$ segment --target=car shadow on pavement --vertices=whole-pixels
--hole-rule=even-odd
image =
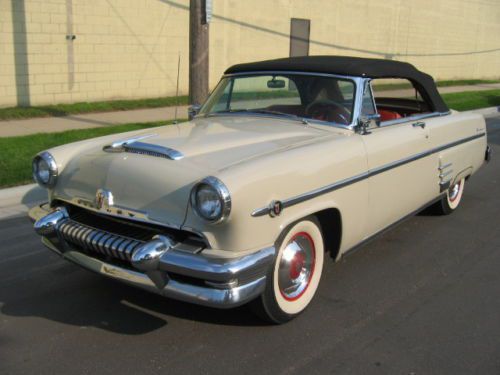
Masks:
[[[42,202],[47,200],[47,191],[39,186],[35,185],[30,189],[23,195],[21,199],[21,203],[26,206],[31,207]]]
[[[13,285],[1,285],[0,290],[0,310],[3,315],[13,317],[36,317],[83,328],[93,327],[125,335],[140,335],[163,328],[169,324],[170,318],[178,323],[179,319],[220,325],[247,326],[266,325],[245,306],[229,310],[219,310],[177,301],[153,294],[92,274],[73,265],[58,261],[56,266],[44,271],[36,272],[33,277],[24,278]]]

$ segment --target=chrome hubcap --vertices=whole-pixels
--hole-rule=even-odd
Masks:
[[[287,300],[292,301],[301,297],[304,293],[309,285],[314,271],[315,259],[315,250],[314,243],[310,235],[304,232],[300,232],[293,236],[286,246],[284,250],[280,261],[278,273],[278,282],[281,295]]]
[[[454,201],[456,200],[459,194],[461,185],[461,182],[459,182],[455,184],[449,189],[448,197],[449,195],[449,200],[453,202]]]

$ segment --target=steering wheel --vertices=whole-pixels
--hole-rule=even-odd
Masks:
[[[331,100],[323,99],[312,101],[305,109],[306,116],[315,119],[325,121],[333,122],[346,125],[350,123],[351,114],[343,105],[338,103]]]

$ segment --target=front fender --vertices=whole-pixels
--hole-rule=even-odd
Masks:
[[[365,211],[368,204],[368,189],[367,180],[362,180],[316,196],[312,196],[306,200],[285,208],[279,216],[273,217],[269,215],[251,216],[255,210],[267,206],[273,201],[283,201],[365,173],[367,169],[367,162],[364,147],[359,135],[354,134],[350,136],[334,137],[327,136],[316,143],[279,152],[271,155],[267,155],[225,170],[216,175],[229,189],[232,200],[232,210],[227,221],[217,225],[212,225],[202,222],[189,207],[185,226],[203,232],[214,250],[230,249],[236,252],[249,252],[274,244],[280,233],[291,223],[309,215],[330,208],[338,209],[342,214],[345,230],[342,242],[342,248],[349,248],[363,235]]]

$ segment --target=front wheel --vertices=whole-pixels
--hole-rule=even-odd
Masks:
[[[252,303],[253,310],[262,318],[276,324],[285,323],[300,314],[308,306],[315,294],[319,284],[322,272],[324,256],[324,245],[319,223],[315,217],[309,217],[298,222],[291,226],[276,244],[278,251],[274,265],[268,272],[266,289],[262,295]]]

